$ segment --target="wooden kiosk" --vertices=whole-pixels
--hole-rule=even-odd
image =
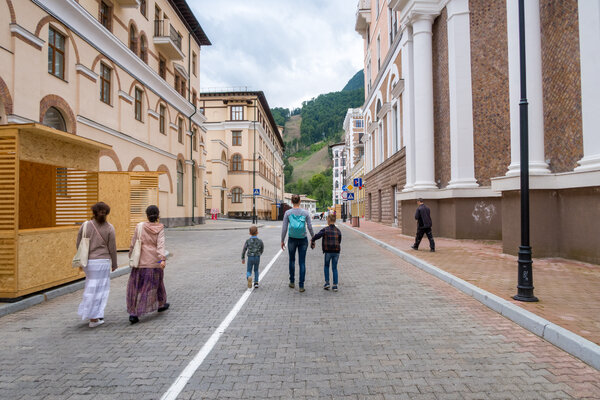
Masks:
[[[145,210],[150,205],[159,205],[159,175],[163,172],[99,172],[99,199],[110,205],[111,211],[108,219],[114,226],[116,233],[117,250],[129,250],[131,241],[136,225],[140,222],[147,221]]]
[[[11,299],[85,277],[83,273],[71,267],[71,260],[76,250],[76,237],[80,224],[91,217],[91,206],[98,201],[98,183],[99,151],[112,147],[38,124],[0,125],[0,298]]]

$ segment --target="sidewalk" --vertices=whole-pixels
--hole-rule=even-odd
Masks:
[[[214,220],[206,219],[205,224],[201,224],[189,226],[176,227],[172,228],[167,228],[167,230],[176,231],[206,231],[225,230],[229,230],[248,229],[253,223],[249,220],[226,219],[222,219]],[[259,228],[265,226],[259,222],[255,225]]]
[[[511,299],[516,294],[517,276],[517,257],[502,253],[501,242],[491,241],[459,240],[442,238],[434,238],[436,242],[436,253],[430,253],[427,238],[422,241],[418,252],[409,248],[415,242],[412,236],[403,235],[395,228],[361,219],[358,230],[400,250],[407,252],[480,288],[492,293],[595,343],[600,345],[600,266],[561,258],[534,258],[533,266],[535,294],[540,301],[536,303],[517,302]]]

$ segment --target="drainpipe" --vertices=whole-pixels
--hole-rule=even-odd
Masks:
[[[196,196],[197,188],[195,187],[195,183],[194,179],[195,175],[194,171],[195,167],[195,161],[193,158],[193,138],[191,138],[190,143],[190,159],[192,162],[192,172],[191,176],[192,182],[191,189],[192,187],[192,199],[191,210],[192,214],[191,216],[192,220],[191,221],[193,225],[195,223],[194,206],[194,200]],[[188,102],[190,101],[191,93],[191,82],[192,78],[191,67],[191,33],[188,32],[188,75],[189,79],[188,86]],[[189,120],[188,125],[192,134],[192,118],[197,112],[197,108],[194,103],[194,113],[189,116]]]

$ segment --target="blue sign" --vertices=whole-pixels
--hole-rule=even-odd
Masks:
[[[354,193],[350,192],[347,195],[347,200],[354,200]]]
[[[255,196],[259,196],[260,194],[260,189],[255,188],[253,191],[253,195]]]
[[[347,191],[348,190],[346,185],[343,185],[342,187],[342,191]]]
[[[363,186],[362,182],[362,178],[354,178],[354,185],[355,187],[359,187],[359,188]]]

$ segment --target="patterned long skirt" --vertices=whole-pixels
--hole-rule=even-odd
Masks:
[[[128,282],[127,293],[127,310],[130,316],[140,316],[155,311],[159,308],[164,306],[167,300],[166,291],[163,280],[165,271],[161,268],[132,268]]]
[[[88,261],[87,265],[84,269],[86,276],[82,302],[79,304],[78,313],[81,316],[82,320],[104,318],[104,310],[106,306],[110,289],[110,280],[111,260],[107,259],[94,259]]]

